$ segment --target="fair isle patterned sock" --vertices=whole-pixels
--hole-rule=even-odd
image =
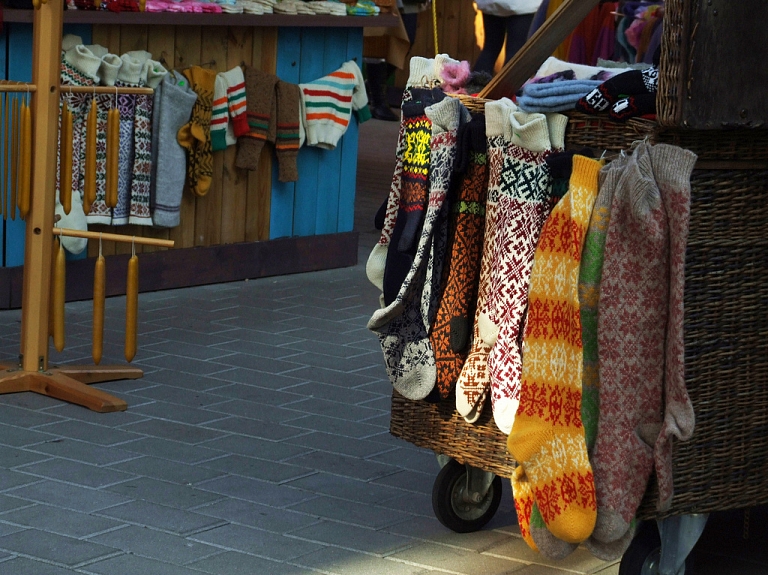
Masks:
[[[510,144],[503,174],[504,182],[499,200],[499,233],[494,242],[494,266],[491,272],[491,288],[484,312],[481,316],[480,333],[487,344],[493,345],[488,359],[494,420],[501,431],[508,434],[511,428],[518,408],[522,362],[519,340],[526,307],[531,268],[539,235],[550,206],[551,180],[545,159],[552,152],[553,142],[559,143],[563,137],[567,120],[564,115],[550,128],[551,119],[541,114],[513,113],[507,126],[510,136]]]
[[[466,171],[456,189],[456,198],[451,202],[448,241],[450,252],[446,260],[442,280],[443,288],[438,305],[434,324],[429,335],[431,344],[435,355],[438,390],[442,399],[447,398],[454,387],[468,353],[479,278],[485,223],[485,202],[488,186],[487,147],[484,116],[477,115],[459,133],[459,154],[466,155],[461,161],[466,164]]]
[[[490,382],[487,365],[487,359],[491,348],[483,342],[479,334],[479,316],[485,305],[490,286],[490,275],[493,264],[492,257],[492,247],[497,230],[496,215],[505,149],[504,124],[509,113],[517,107],[508,99],[504,98],[497,101],[489,102],[485,105],[488,171],[489,175],[486,203],[486,214],[484,238],[471,347],[456,384],[456,410],[469,422],[475,422],[481,414]]]
[[[672,438],[682,441],[688,440],[693,435],[695,415],[685,384],[683,323],[684,311],[683,301],[685,273],[685,256],[689,226],[691,192],[690,177],[697,158],[694,153],[675,146],[659,144],[650,148],[653,172],[665,206],[669,231],[669,307],[665,338],[664,385],[663,389],[664,405],[664,418],[663,425],[654,446],[655,472],[659,489],[659,511],[666,511],[672,503],[673,491],[672,460]]]
[[[578,278],[582,248],[598,186],[598,175],[602,162],[575,155],[569,191],[553,211],[542,230],[530,279],[529,310],[524,338],[525,352],[519,408],[507,444],[510,453],[521,466],[532,487],[536,505],[550,534],[566,543],[577,544],[587,539],[594,528],[596,513],[594,485],[581,420],[582,351],[578,288]],[[547,544],[546,549],[558,555],[569,550],[537,528],[537,532]]]
[[[594,469],[598,511],[593,538],[603,543],[615,542],[625,536],[645,492],[654,464],[653,447],[663,423],[662,389],[664,374],[664,355],[669,289],[668,277],[669,265],[667,217],[659,189],[655,182],[648,145],[641,143],[628,159],[614,193],[605,245],[598,314],[598,345],[600,380],[600,415],[592,462]]]

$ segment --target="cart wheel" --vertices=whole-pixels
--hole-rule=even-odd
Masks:
[[[620,564],[619,575],[658,575],[661,550],[661,540],[657,526],[654,521],[644,521],[640,526],[635,536],[623,556]],[[686,558],[686,564],[685,574],[690,573],[692,568],[692,562],[690,555]]]
[[[479,503],[465,502],[464,494],[467,487],[467,472],[465,466],[452,459],[438,474],[433,487],[432,502],[434,512],[439,521],[448,528],[458,533],[467,533],[479,530],[491,519],[499,507],[502,491],[502,482],[500,476],[495,476],[484,497]]]

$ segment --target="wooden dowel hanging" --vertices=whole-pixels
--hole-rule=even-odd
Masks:
[[[126,316],[125,339],[125,357],[126,361],[131,362],[135,355],[137,348],[137,336],[138,300],[139,264],[137,255],[135,253],[135,245],[134,247],[133,254],[128,263],[126,291]]]
[[[25,219],[30,210],[31,178],[32,138],[32,122],[30,109],[26,100],[23,101],[21,108],[20,136],[21,140],[19,148],[20,160],[18,202],[18,206],[22,220]]]
[[[53,235],[72,237],[92,239],[101,239],[109,241],[114,241],[127,243],[130,242],[137,244],[148,245],[159,247],[165,247],[169,248],[173,247],[175,242],[172,240],[166,240],[155,238],[107,233],[73,230],[66,228],[59,228],[53,228]]]
[[[61,121],[60,150],[60,194],[60,202],[65,214],[69,214],[71,210],[72,188],[72,164],[73,116],[66,99],[62,107]]]
[[[83,207],[85,215],[89,214],[92,205],[96,198],[96,161],[97,119],[97,99],[92,98],[86,125],[85,161],[84,178],[84,196]]]
[[[120,114],[118,108],[114,107],[108,111],[107,132],[106,137],[107,145],[105,202],[106,206],[110,208],[116,208],[118,201],[119,135]]]
[[[55,276],[53,279],[54,284],[53,297],[53,335],[54,345],[57,351],[62,352],[65,346],[65,312],[66,290],[66,263],[65,254],[63,246],[59,242],[59,247],[56,256]]]
[[[152,88],[142,87],[133,87],[91,86],[75,86],[64,85],[60,86],[60,93],[67,93],[67,92],[75,94],[81,93],[96,94],[114,94],[147,95],[151,95],[155,92]]]
[[[33,84],[28,84],[20,82],[11,81],[5,80],[0,80],[0,92],[23,92],[27,93],[36,91],[36,86]]]
[[[101,361],[103,350],[103,334],[104,320],[105,298],[105,280],[106,276],[105,267],[105,259],[101,252],[101,241],[99,244],[99,254],[95,264],[94,273],[93,304],[93,328],[92,357],[95,364],[98,365]]]

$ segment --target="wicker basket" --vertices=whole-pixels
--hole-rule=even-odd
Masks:
[[[692,440],[674,445],[675,495],[668,515],[719,511],[768,504],[768,304],[768,164],[768,138],[756,132],[692,132],[662,128],[653,122],[635,120],[618,125],[598,117],[570,114],[565,146],[584,146],[615,151],[628,148],[633,141],[647,137],[649,141],[674,143],[692,149],[702,160],[759,160],[759,169],[695,169],[691,178],[692,202],[686,265],[685,309],[685,350],[686,382],[696,415],[696,428]],[[440,404],[409,401],[395,393],[392,399],[391,433],[412,443],[508,478],[516,465],[506,451],[506,437],[495,426],[488,405],[477,424],[468,424],[456,413],[453,396]],[[656,518],[657,489],[652,481],[637,515],[643,518]]]

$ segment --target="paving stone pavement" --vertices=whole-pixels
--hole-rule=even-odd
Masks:
[[[483,531],[459,535],[443,527],[433,515],[430,490],[440,468],[433,454],[388,435],[390,392],[377,337],[364,327],[379,298],[364,274],[364,263],[376,234],[367,223],[362,225],[359,264],[350,268],[143,294],[139,304],[139,350],[133,364],[145,370],[143,379],[100,384],[101,388],[127,400],[126,412],[102,414],[33,393],[0,395],[0,575],[257,575],[261,574],[416,575],[425,573],[550,575],[585,574],[617,575],[618,565],[599,562],[581,548],[564,562],[550,562],[529,550],[518,534],[508,481],[499,511]],[[61,353],[51,352],[51,363],[91,363],[91,302],[67,303],[67,349]],[[124,297],[107,299],[104,364],[123,362]],[[18,356],[20,310],[0,312],[0,357]],[[384,157],[393,154],[397,126],[375,121],[360,138],[383,138]],[[360,206],[377,206],[374,190],[360,189]]]

